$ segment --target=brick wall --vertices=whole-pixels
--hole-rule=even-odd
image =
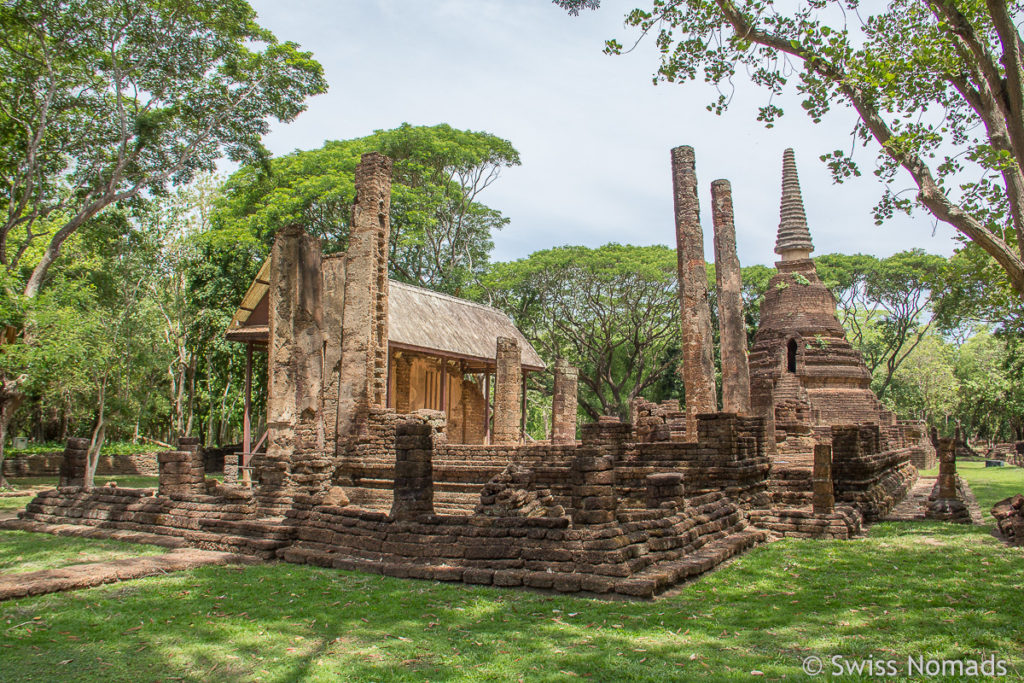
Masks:
[[[63,451],[8,457],[3,461],[3,474],[7,477],[39,477],[59,475],[64,456]],[[119,455],[101,455],[98,462],[96,474],[101,476],[108,475],[131,475],[156,476],[158,472],[156,452],[144,452],[135,454]]]

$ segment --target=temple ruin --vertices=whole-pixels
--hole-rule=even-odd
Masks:
[[[174,535],[200,547],[409,578],[648,597],[698,575],[758,543],[782,536],[848,539],[899,501],[933,454],[921,425],[897,422],[870,392],[868,372],[835,317],[835,301],[816,275],[792,152],[786,151],[778,251],[782,259],[762,308],[762,324],[748,362],[730,185],[722,180],[712,184],[725,410],[719,412],[693,149],[672,149],[686,404],[635,400],[631,423],[612,417],[577,426],[577,370],[558,358],[550,371],[506,315],[489,307],[389,280],[387,254],[390,225],[390,160],[380,154],[365,154],[356,172],[356,194],[347,253],[324,256],[317,240],[295,225],[282,230],[225,334],[254,352],[268,353],[267,434],[253,445],[248,373],[244,451],[226,459],[224,484],[207,477],[196,441],[182,438],[177,450],[159,455],[160,486],[154,489],[82,488],[82,442],[69,440],[59,489],[38,495],[22,515],[29,520]],[[526,374],[553,371],[551,439],[524,440]]]

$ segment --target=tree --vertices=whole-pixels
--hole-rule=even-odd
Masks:
[[[304,99],[327,89],[320,65],[293,43],[281,42],[255,22],[255,11],[243,0],[123,0],[113,4],[102,0],[11,0],[0,5],[0,110],[0,167],[6,208],[0,223],[0,257],[9,298],[33,299],[39,294],[62,249],[77,232],[93,230],[109,206],[129,207],[211,169],[222,155],[243,163],[264,164],[268,156],[259,139],[269,130],[269,117],[290,122],[305,108]],[[0,386],[0,444],[29,375],[16,367],[17,353],[8,353]],[[22,323],[31,321],[23,317],[4,334],[10,351]],[[11,309],[29,310],[23,301]]]
[[[0,142],[5,150],[0,166],[7,197],[7,210],[0,228],[0,259],[10,272],[18,268],[28,248],[41,237],[47,243],[25,284],[25,295],[35,295],[66,239],[107,206],[190,180],[198,170],[210,170],[223,153],[236,162],[257,163],[267,156],[259,138],[269,130],[268,117],[290,122],[305,108],[304,99],[327,89],[320,65],[293,43],[282,43],[255,23],[255,12],[244,0],[172,0],[165,2],[133,0],[111,3],[100,0],[15,0],[0,7],[0,62],[6,77],[0,85]]]
[[[741,268],[742,283],[743,283],[741,294],[743,304],[744,316],[747,332],[748,348],[752,346],[754,338],[760,322],[760,308],[772,277],[776,274],[775,269],[758,264]],[[717,315],[716,307],[711,310]],[[713,283],[709,280],[709,289]]]
[[[631,400],[655,385],[677,360],[666,351],[679,335],[675,251],[663,246],[640,247],[612,244],[595,249],[579,246],[561,247],[540,251],[515,262],[495,264],[482,285],[489,301],[508,313],[546,360],[565,358],[580,368],[580,408],[594,421],[602,415],[629,416]]]
[[[949,417],[956,411],[960,386],[956,371],[956,350],[946,344],[938,335],[928,334],[893,375],[891,388],[884,400],[891,409],[903,418],[924,420],[933,426],[946,428]]]
[[[105,212],[100,225],[69,240],[66,247],[72,257],[54,269],[52,282],[42,294],[29,300],[28,321],[33,343],[17,345],[30,381],[26,389],[39,404],[63,405],[69,419],[89,424],[90,444],[87,456],[86,485],[90,487],[103,446],[111,429],[125,432],[125,423],[138,425],[139,415],[163,363],[159,320],[149,295],[159,243],[152,231],[139,230],[129,216],[117,211]]]
[[[823,282],[831,291],[836,301],[837,315],[854,345],[859,347],[858,340],[863,337],[863,332],[860,328],[858,313],[867,313],[871,318],[877,311],[879,302],[869,300],[867,292],[867,281],[878,265],[879,260],[873,256],[861,254],[848,255],[844,254],[825,254],[816,257],[815,262],[818,273]]]
[[[997,327],[1007,334],[1021,336],[1024,332],[1024,303],[1006,281],[1005,273],[976,245],[966,245],[950,259],[948,276],[941,295],[936,302],[935,311],[937,322],[943,332],[964,341],[973,334],[979,326],[990,325]]]
[[[816,258],[819,275],[837,299],[837,312],[851,342],[863,355],[865,362],[875,379],[873,387],[880,398],[884,397],[898,368],[931,329],[935,319],[931,314],[932,303],[943,294],[948,281],[948,264],[945,258],[915,248],[883,259],[862,255],[827,254]]]
[[[241,169],[228,180],[215,217],[216,227],[254,235],[269,248],[277,229],[291,223],[299,223],[324,240],[328,253],[346,249],[351,208],[354,197],[354,171],[362,153],[379,150],[394,160],[393,172],[390,259],[391,276],[406,282],[456,294],[477,278],[487,265],[492,246],[492,232],[505,226],[509,219],[478,201],[482,192],[498,179],[502,169],[519,164],[519,154],[509,142],[487,133],[457,130],[447,125],[419,126],[404,124],[398,128],[347,141],[328,141],[321,149],[297,152],[272,160],[268,171],[254,167]]]
[[[719,88],[719,96],[708,108],[720,114],[729,106],[731,83],[739,70],[745,70],[753,84],[768,89],[770,101],[759,110],[758,119],[770,126],[784,111],[770,98],[781,94],[794,76],[807,114],[817,123],[835,106],[851,107],[856,114],[855,139],[880,146],[875,173],[888,185],[874,212],[879,223],[897,211],[911,212],[914,201],[889,188],[903,168],[916,185],[916,203],[978,245],[999,264],[1019,298],[1024,294],[1024,41],[1017,30],[1024,6],[995,0],[895,0],[870,16],[856,0],[820,1],[785,7],[762,0],[650,0],[650,4],[627,13],[626,24],[640,30],[638,41],[653,33],[662,58],[655,80],[670,82],[695,80],[700,77]],[[824,157],[837,182],[861,172],[851,153],[838,150]],[[600,0],[553,0],[571,12],[597,8]],[[621,54],[624,45],[613,39],[606,43],[607,53]]]

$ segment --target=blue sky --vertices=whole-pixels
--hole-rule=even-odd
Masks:
[[[406,122],[426,125],[444,122],[459,128],[487,131],[510,140],[521,154],[522,166],[508,170],[480,199],[512,219],[510,225],[495,236],[495,260],[515,259],[544,248],[567,244],[597,246],[612,241],[635,244],[674,244],[669,149],[684,144],[695,147],[707,255],[711,261],[710,181],[726,177],[733,185],[739,256],[744,265],[773,262],[783,149],[794,146],[815,252],[862,252],[883,256],[914,247],[949,255],[955,245],[951,229],[923,214],[875,226],[870,212],[882,189],[872,173],[874,149],[856,151],[865,176],[836,187],[818,156],[851,145],[852,114],[839,108],[822,124],[814,125],[803,113],[796,97],[781,101],[788,114],[772,130],[755,121],[756,108],[767,101],[766,93],[740,84],[728,114],[719,117],[705,110],[715,91],[703,83],[652,85],[657,59],[652,42],[643,43],[630,55],[613,57],[602,54],[603,40],[615,37],[626,45],[634,35],[621,25],[626,12],[643,1],[603,0],[601,9],[573,18],[546,0],[251,0],[263,26],[311,51],[324,67],[331,91],[309,101],[309,110],[291,124],[276,124],[266,143],[274,154],[319,147],[325,140],[353,138]]]

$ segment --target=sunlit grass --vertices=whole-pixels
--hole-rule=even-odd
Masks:
[[[27,503],[32,500],[32,495],[22,496],[0,497],[0,510],[16,510],[24,508]]]
[[[878,523],[865,538],[849,541],[785,540],[755,549],[724,568],[653,602],[623,602],[407,580],[285,564],[238,567],[212,567],[87,590],[0,603],[0,668],[13,680],[259,680],[263,681],[408,680],[638,680],[748,679],[757,670],[767,680],[802,679],[800,661],[807,655],[890,658],[980,659],[992,653],[1010,662],[1010,679],[1024,676],[1023,549],[1003,547],[985,528],[935,523]],[[983,504],[1011,488],[1024,489],[1024,469],[992,471],[960,466]]]
[[[96,486],[104,486],[109,482],[114,482],[119,486],[125,488],[150,488],[158,486],[158,477],[145,475],[97,475],[94,479]],[[8,477],[7,481],[12,488],[17,489],[44,487],[54,487],[58,485],[59,478],[55,476],[46,476],[42,477]]]
[[[159,554],[167,552],[166,548],[115,541],[56,536],[18,531],[0,531],[0,573],[7,574],[59,568],[71,565],[112,560],[141,555]]]

